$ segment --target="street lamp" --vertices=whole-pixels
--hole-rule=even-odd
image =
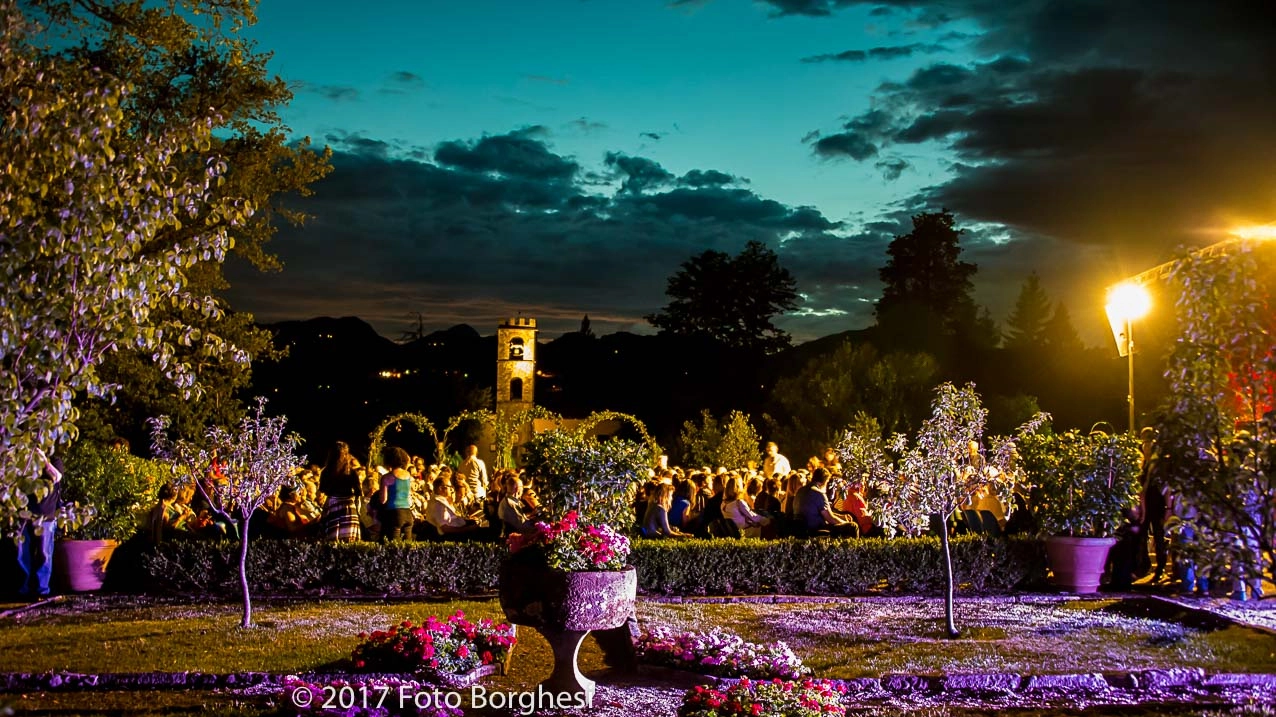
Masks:
[[[1131,281],[1126,281],[1112,287],[1108,291],[1105,307],[1118,346],[1119,356],[1128,357],[1128,394],[1129,430],[1133,433],[1136,429],[1134,399],[1134,346],[1132,336],[1132,322],[1146,315],[1151,306],[1150,296],[1142,284]]]

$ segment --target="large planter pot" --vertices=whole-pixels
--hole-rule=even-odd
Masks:
[[[59,583],[64,589],[74,592],[85,592],[101,590],[105,577],[107,564],[118,544],[116,540],[60,540],[55,547],[54,569]]]
[[[625,627],[635,612],[637,577],[633,567],[618,571],[562,572],[507,560],[500,570],[500,603],[507,618],[512,624],[532,627],[543,635],[554,651],[554,672],[541,686],[547,693],[569,695],[592,705],[595,683],[580,672],[577,663],[580,644],[591,630],[607,631]]]
[[[1054,582],[1060,588],[1081,594],[1089,594],[1097,592],[1105,567],[1109,551],[1118,541],[1114,538],[1084,538],[1053,536],[1046,539],[1046,547]]]
[[[634,610],[637,586],[636,570],[631,566],[621,571],[564,572],[506,561],[502,566],[500,576],[500,602],[508,620],[513,624],[537,628],[546,627],[558,630],[601,630],[615,628],[624,624]]]

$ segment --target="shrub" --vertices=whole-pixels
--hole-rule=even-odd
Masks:
[[[82,525],[71,527],[64,537],[89,540],[110,539],[124,542],[137,531],[140,516],[155,502],[159,488],[169,478],[167,465],[134,456],[122,449],[115,449],[88,441],[82,441],[73,445],[66,460],[66,471],[63,486],[63,500],[92,509],[92,518]]]
[[[937,537],[902,539],[727,540],[636,541],[630,560],[638,569],[639,591],[656,595],[813,594],[849,595],[875,593],[940,594],[946,584]],[[494,593],[504,548],[495,543],[454,543],[344,544],[290,540],[260,540],[249,553],[248,576],[255,589],[267,594],[343,594],[460,596]],[[110,585],[135,591],[233,595],[238,589],[236,572],[237,546],[229,543],[177,541],[128,551],[129,561],[116,556],[108,566]],[[956,581],[968,592],[1001,592],[1044,582],[1044,551],[1040,541],[1025,539],[998,540],[965,535],[951,540]]]
[[[810,673],[785,642],[780,641],[770,645],[762,645],[744,641],[741,637],[718,628],[706,633],[685,632],[679,633],[658,627],[650,630],[644,630],[637,641],[636,648],[639,659],[650,664],[668,666],[714,676],[765,679],[775,678],[796,679]]]
[[[433,615],[417,626],[407,620],[386,630],[359,634],[359,638],[364,641],[354,649],[351,660],[355,668],[375,672],[421,672],[437,676],[466,674],[481,666],[503,663],[516,641],[512,628],[507,624],[497,625],[487,618],[475,623],[467,620],[461,610],[442,621]]]
[[[839,701],[846,688],[828,681],[807,679],[800,682],[778,680],[755,682],[745,678],[725,689],[699,686],[685,694],[678,715],[682,717],[822,717],[845,714],[845,709]]]

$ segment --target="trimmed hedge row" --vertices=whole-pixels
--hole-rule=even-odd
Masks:
[[[639,591],[651,595],[809,594],[814,595],[858,595],[874,593],[939,594],[945,586],[938,538],[912,539],[834,539],[637,541],[631,559],[638,569]],[[454,543],[340,544],[296,540],[254,541],[247,560],[250,583],[258,593],[307,595],[336,594],[461,596],[490,593],[496,590],[498,567],[506,549],[494,543]],[[110,563],[107,589],[133,592],[232,595],[238,593],[237,544],[187,541],[154,546],[134,544],[122,546]],[[1020,539],[1002,540],[966,536],[951,540],[957,583],[966,592],[1002,592],[1045,582],[1045,551],[1040,541]]]

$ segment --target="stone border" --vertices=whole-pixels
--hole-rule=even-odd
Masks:
[[[874,678],[834,679],[828,681],[844,686],[848,695],[891,693],[895,695],[942,695],[951,696],[1053,692],[1081,693],[1114,690],[1148,690],[1196,688],[1210,689],[1253,688],[1276,691],[1276,674],[1262,673],[1206,673],[1202,668],[1172,668],[1125,672],[1053,674],[982,673],[929,676],[896,674]],[[717,684],[724,685],[735,683],[737,679],[717,678]]]
[[[860,678],[830,681],[844,686],[849,695],[890,693],[899,696],[911,695],[984,696],[991,694],[1026,694],[1048,692],[1101,692],[1109,690],[1152,690],[1194,688],[1217,690],[1243,688],[1276,691],[1276,673],[1207,673],[1201,668],[1171,668],[1127,672],[1056,674],[980,673],[931,676],[894,674],[876,678]],[[285,674],[259,672],[220,674],[195,672],[117,673],[94,674],[63,672],[46,673],[0,673],[0,693],[177,689],[242,689],[266,686],[282,686]],[[297,676],[312,682],[323,682],[333,679],[409,679],[411,675],[357,674],[303,674]],[[730,685],[738,679],[705,677],[706,684]]]

